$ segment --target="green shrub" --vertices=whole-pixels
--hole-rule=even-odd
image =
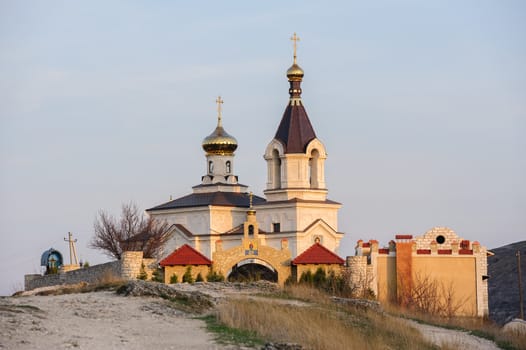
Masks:
[[[170,278],[170,284],[173,284],[178,283],[178,277],[174,272]]]
[[[206,277],[208,282],[222,282],[226,279],[225,278],[221,273],[218,273],[212,269],[210,269],[209,272]]]
[[[327,280],[326,274],[325,270],[321,267],[318,267],[313,277],[313,282],[316,287],[320,288],[324,288]]]
[[[203,282],[204,280],[200,272],[199,272],[197,276],[196,277],[195,283],[196,282]]]
[[[353,297],[352,293],[352,289],[347,276],[344,274],[336,274],[336,271],[330,270],[327,274],[322,267],[318,267],[314,275],[310,270],[303,272],[298,283],[308,285],[333,295],[338,295],[344,297]],[[294,280],[290,282],[294,285]],[[367,298],[371,298],[368,294]]]
[[[144,280],[148,279],[147,278],[147,274],[145,270],[145,266],[143,262],[141,265],[141,268],[139,274],[138,273],[137,279]]]
[[[194,280],[192,276],[192,267],[190,266],[188,266],[184,275],[183,274],[182,282],[185,283],[185,282],[190,283],[194,283]]]
[[[151,280],[155,282],[165,283],[164,282],[164,272],[162,268],[157,268],[153,271]]]
[[[310,270],[305,271],[301,274],[299,283],[300,282],[301,283],[313,284],[313,276]]]

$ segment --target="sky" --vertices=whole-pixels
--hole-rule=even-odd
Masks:
[[[109,259],[88,246],[93,233],[93,223],[101,209],[118,217],[122,203],[134,202],[143,210],[189,193],[207,169],[201,141],[216,128],[216,96],[223,96],[223,126],[239,143],[233,170],[252,192],[261,196],[266,184],[266,165],[262,154],[274,135],[288,100],[288,84],[285,73],[292,62],[291,34],[298,33],[298,63],[305,71],[302,100],[318,137],[329,152],[325,167],[329,198],[342,203],[338,230],[345,233],[338,254],[353,255],[357,239],[377,239],[384,245],[397,234],[421,235],[434,226],[448,226],[464,239],[477,240],[491,249],[526,238],[526,2],[519,0],[419,1],[415,0],[341,1],[228,1],[0,1],[0,248],[0,296],[23,288],[23,274],[40,273],[40,255],[51,247],[60,250],[68,260],[67,233],[73,232],[80,258],[93,265]]]

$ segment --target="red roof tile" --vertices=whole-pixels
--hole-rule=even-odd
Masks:
[[[304,264],[337,264],[342,265],[346,262],[337,255],[328,249],[323,246],[319,243],[315,243],[301,254],[296,257],[292,262],[293,265]]]
[[[162,266],[187,265],[211,265],[212,261],[202,254],[190,246],[186,244],[177,249],[159,263]]]

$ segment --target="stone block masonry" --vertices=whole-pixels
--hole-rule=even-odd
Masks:
[[[24,282],[26,291],[42,287],[58,285],[76,284],[81,282],[92,283],[98,283],[108,279],[118,279],[129,280],[136,279],[140,272],[143,263],[149,279],[155,267],[155,263],[154,259],[143,259],[143,253],[139,251],[123,252],[121,260],[114,261],[89,267],[61,273],[48,275],[41,275],[37,274],[25,275],[25,280]]]

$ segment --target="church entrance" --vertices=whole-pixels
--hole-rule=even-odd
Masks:
[[[248,282],[261,280],[265,280],[273,282],[278,282],[278,274],[276,270],[269,264],[261,260],[257,259],[245,259],[232,267],[231,271],[228,275],[228,281],[235,282]]]

